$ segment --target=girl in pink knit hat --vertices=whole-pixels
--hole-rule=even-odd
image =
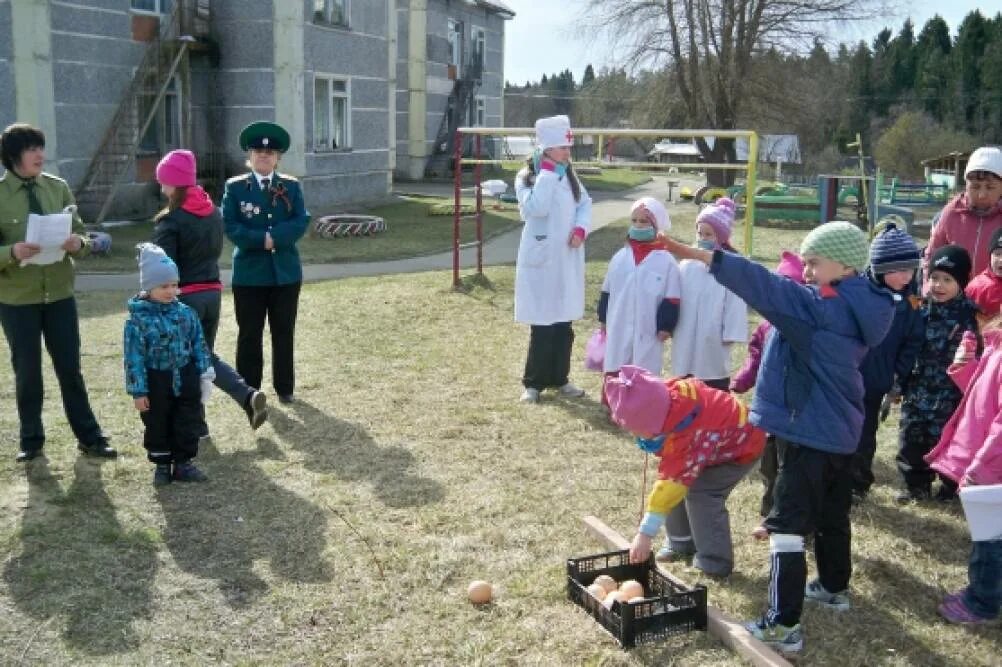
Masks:
[[[667,521],[671,529],[673,554],[693,559],[693,565],[709,575],[725,577],[733,570],[733,554],[726,500],[730,492],[750,471],[763,449],[765,433],[747,422],[747,408],[728,392],[715,389],[694,378],[662,379],[636,366],[626,365],[606,385],[612,420],[638,437],[637,444],[643,451],[659,456],[658,477],[648,498],[647,510],[631,545],[630,555],[632,562],[642,562],[649,557],[652,539]]]
[[[199,317],[210,352],[215,373],[214,384],[226,393],[243,408],[253,429],[260,427],[267,418],[266,396],[256,388],[248,385],[240,374],[213,352],[215,339],[220,319],[222,289],[218,261],[223,248],[224,228],[222,214],[202,187],[196,183],[196,156],[189,150],[174,150],[165,155],[157,166],[156,177],[169,203],[156,217],[152,241],[161,247],[177,265],[179,271],[180,301],[192,308]]]

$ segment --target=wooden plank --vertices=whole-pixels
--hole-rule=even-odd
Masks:
[[[740,622],[709,604],[707,611],[708,631],[730,649],[756,667],[792,667],[791,663],[771,648],[751,635]],[[589,531],[602,542],[612,548],[619,549],[629,549],[630,542],[595,516],[587,515],[583,520]],[[658,563],[659,570],[668,578],[678,585],[688,589],[693,587],[671,573]]]

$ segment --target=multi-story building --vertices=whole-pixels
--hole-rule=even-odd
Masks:
[[[191,147],[199,157],[201,179],[218,192],[224,178],[243,171],[245,157],[236,140],[242,127],[255,119],[273,120],[287,128],[294,139],[279,168],[300,178],[310,207],[318,211],[353,202],[379,199],[391,191],[394,172],[420,176],[429,165],[445,117],[448,123],[500,124],[504,19],[513,15],[502,3],[483,0],[167,0],[0,0],[0,127],[18,120],[35,124],[47,132],[49,167],[70,182],[88,219],[145,216],[157,207],[157,188],[152,181],[154,165],[167,150]],[[483,64],[470,71],[469,62]]]

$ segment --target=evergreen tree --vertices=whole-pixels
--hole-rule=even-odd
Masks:
[[[595,73],[593,68],[590,62],[586,67],[582,79],[582,87],[590,83],[595,80]]]

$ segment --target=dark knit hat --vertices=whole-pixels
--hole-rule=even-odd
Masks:
[[[1002,248],[1002,226],[993,233],[990,241],[989,250],[989,254],[993,253],[997,249]]]
[[[916,243],[905,231],[898,229],[894,223],[888,223],[884,229],[872,240],[869,252],[870,264],[873,274],[878,275],[901,270],[917,269],[920,263],[920,252]]]
[[[958,245],[946,245],[935,251],[930,259],[929,266],[929,272],[942,271],[951,275],[958,283],[962,291],[969,282],[972,268],[972,264],[970,256],[966,249]]]

